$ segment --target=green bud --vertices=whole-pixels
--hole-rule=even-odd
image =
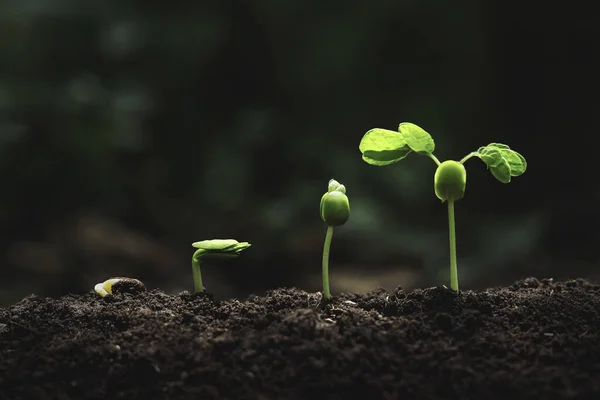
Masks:
[[[328,192],[322,196],[320,204],[320,215],[322,220],[331,226],[339,226],[344,224],[349,219],[350,213],[350,207],[348,198],[345,193],[346,191],[345,186],[332,179],[329,181],[328,188]]]
[[[333,179],[331,179],[328,184],[328,192],[331,192],[337,190],[342,192],[345,193],[345,187],[337,181]]]
[[[463,198],[466,186],[466,170],[462,164],[456,161],[448,160],[441,163],[436,170],[434,178],[434,188],[436,196],[443,202],[448,201],[455,201]]]

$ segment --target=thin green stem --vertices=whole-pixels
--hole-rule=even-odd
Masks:
[[[195,293],[199,293],[204,291],[205,289],[203,285],[200,267],[200,262],[199,257],[206,251],[203,249],[198,249],[194,254],[192,258],[192,268],[194,285],[194,289]]]
[[[325,239],[323,252],[322,265],[322,274],[323,292],[323,296],[328,300],[331,298],[329,282],[329,257],[330,249],[334,228],[333,226],[328,226]]]
[[[427,155],[437,164],[435,165],[439,166],[441,164],[439,160],[434,154],[431,153]]]
[[[448,200],[448,210],[449,232],[450,254],[450,275],[451,289],[458,292],[458,279],[457,268],[456,245],[455,220],[454,205],[454,200]]]
[[[479,153],[477,152],[472,152],[467,155],[460,160],[460,164],[464,164],[467,160],[475,156],[479,156]]]

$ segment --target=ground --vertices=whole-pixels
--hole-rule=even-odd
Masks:
[[[409,292],[379,290],[364,295],[346,294],[324,303],[320,294],[293,289],[279,289],[241,301],[214,302],[209,294],[168,295],[158,290],[134,294],[119,294],[102,298],[95,294],[71,295],[56,299],[31,296],[10,307],[0,309],[0,399],[220,399],[488,399],[600,399],[600,286],[581,280],[561,282],[528,278],[509,287],[455,293],[442,286]]]

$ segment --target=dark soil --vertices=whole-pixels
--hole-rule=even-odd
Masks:
[[[282,288],[244,301],[213,302],[209,295],[168,295],[156,290],[135,295],[122,294],[101,298],[94,294],[72,295],[56,299],[31,296],[8,308],[0,309],[0,399],[222,399],[483,399],[600,399],[600,286],[579,280],[558,283],[530,278],[506,288],[456,294],[443,287],[405,292],[400,289],[390,293],[382,290],[365,295],[346,294],[323,305],[320,294]]]

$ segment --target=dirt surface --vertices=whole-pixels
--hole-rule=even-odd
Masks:
[[[600,286],[580,280],[557,283],[529,278],[508,287],[478,292],[466,291],[457,295],[445,288],[431,288],[407,293],[398,288],[395,292],[377,291],[364,295],[343,294],[328,304],[322,303],[320,294],[282,288],[244,301],[213,302],[209,295],[167,295],[157,290],[136,295],[124,294],[101,298],[94,294],[70,295],[58,299],[29,297],[10,307],[0,309],[0,399],[312,399],[600,399]]]

